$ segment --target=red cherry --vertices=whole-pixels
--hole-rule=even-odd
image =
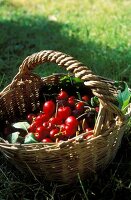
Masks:
[[[55,125],[48,121],[49,122],[45,122],[44,121],[43,126],[46,130],[50,132],[55,126]]]
[[[37,133],[34,133],[35,138],[37,141],[41,141],[43,138],[43,137],[40,133],[36,132]]]
[[[95,107],[96,112],[99,112],[99,107]]]
[[[54,102],[51,100],[47,101],[46,101],[43,106],[43,112],[47,114],[51,117],[55,111],[55,107],[56,107]]]
[[[85,101],[89,101],[90,100],[89,96],[85,95],[83,97],[82,95],[82,100]]]
[[[75,135],[77,128],[75,127],[73,127],[69,125],[70,126],[66,125],[65,128],[64,132],[63,132],[65,136],[69,138],[69,137],[73,137]]]
[[[78,125],[78,120],[73,116],[69,116],[65,121],[65,125],[72,127],[75,127],[75,129]]]
[[[53,141],[54,140],[58,137],[58,132],[59,134],[60,130],[59,128],[54,128],[56,129],[52,129],[50,132],[50,137]]]
[[[66,125],[65,124],[61,124],[60,129],[61,132],[64,132],[65,131],[65,127]]]
[[[35,114],[31,114],[33,113],[27,115],[27,119],[29,123],[32,123],[35,118],[36,118]]]
[[[78,102],[76,105],[76,110],[78,110],[82,112],[83,112],[84,108],[84,103],[82,102]]]
[[[38,128],[37,126],[36,133],[38,133],[40,138],[44,138],[48,136],[49,136],[49,131],[46,127],[42,126],[39,126]]]
[[[67,92],[66,92],[62,90],[61,90],[57,97],[57,99],[62,100],[64,100],[68,98],[68,96]]]
[[[75,105],[75,96],[70,96],[68,99],[68,103],[70,107],[74,107]]]
[[[64,140],[66,140],[70,137],[74,136],[76,132],[77,128],[75,127],[69,126],[65,124],[62,124],[60,127],[60,132],[62,133],[59,137],[59,139]]]
[[[50,118],[49,122],[54,125],[61,125],[62,123],[62,119],[59,117],[54,117]]]
[[[44,122],[45,122],[49,120],[49,116],[46,114],[39,114],[36,118],[35,120],[37,124],[38,125],[42,125],[43,123]]]
[[[53,141],[49,138],[45,138],[40,142],[47,143],[52,143]]]
[[[71,108],[68,106],[64,107],[59,107],[57,113],[58,117],[64,120],[69,116],[71,115]]]
[[[28,131],[29,132],[34,133],[36,131],[37,125],[35,121],[29,126]]]
[[[71,96],[67,99],[70,100],[75,100],[75,96]]]

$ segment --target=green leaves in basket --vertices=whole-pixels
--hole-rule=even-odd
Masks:
[[[71,82],[73,85],[73,83],[77,83],[78,84],[83,82],[80,78],[69,76],[71,75],[67,75],[63,77],[60,79],[62,82]]]
[[[20,132],[14,132],[12,133],[7,136],[7,140],[11,143],[13,144],[16,143],[23,143],[24,141],[24,137],[20,136]]]
[[[13,144],[16,143],[22,143],[20,144],[24,143],[24,137],[26,133],[27,135],[28,129],[29,125],[30,127],[29,123],[25,122],[16,122],[18,123],[14,123],[12,124],[13,130],[14,132],[8,135],[7,138],[8,141]]]
[[[25,122],[21,122],[13,123],[12,125],[13,129],[11,129],[15,132],[9,134],[7,137],[7,139],[10,143],[14,144],[15,143],[22,143],[20,144],[24,143],[25,139],[25,135],[28,133],[28,129],[30,125],[29,123],[24,121]]]
[[[84,82],[79,78],[70,76],[71,75],[65,75],[67,76],[63,76],[60,80],[61,84],[68,86],[66,87],[73,85],[71,86],[75,85],[76,89],[77,87],[78,89],[81,84],[82,83]]]
[[[38,142],[35,138],[34,134],[32,133],[28,133],[25,138],[24,143],[25,144],[34,143],[38,143]]]
[[[99,104],[99,102],[98,97],[95,96],[91,98],[91,106],[94,107],[98,106]]]
[[[17,129],[21,129],[27,131],[30,125],[28,122],[19,122],[12,124],[13,127]]]
[[[83,100],[82,99],[80,92],[76,92],[79,100]]]
[[[131,93],[128,86],[126,82],[115,82],[115,86],[118,88],[119,92],[117,98],[119,104],[119,108],[124,112],[124,109],[127,107],[131,100]]]

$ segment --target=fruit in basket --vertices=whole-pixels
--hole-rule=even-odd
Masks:
[[[82,95],[82,100],[86,102],[88,102],[90,100],[89,96],[85,95],[83,97]]]
[[[38,127],[38,125],[42,125],[44,121],[45,122],[48,121],[50,118],[50,114],[49,116],[47,112],[46,114],[41,113],[35,118],[34,118],[37,125]]]
[[[55,125],[59,125],[63,123],[62,118],[61,118],[58,116],[54,117],[56,116],[52,117],[49,119],[49,121],[50,123],[55,126]]]
[[[43,111],[44,113],[50,115],[48,116],[52,116],[55,111],[55,103],[51,100],[47,101],[46,101],[43,106]]]
[[[47,138],[49,134],[49,130],[47,126],[47,128],[44,126],[41,126],[37,127],[37,128],[34,134],[36,139],[39,141],[40,141],[45,138]]]
[[[86,138],[93,136],[93,132],[88,130],[92,130],[94,126],[95,116],[97,113],[95,109],[91,112],[91,106],[89,102],[89,97],[85,94],[80,100],[79,98],[80,94],[75,96],[74,95],[70,96],[66,91],[62,90],[60,90],[60,91],[55,97],[53,100],[51,99],[43,103],[43,109],[42,113],[38,113],[38,114],[31,125],[30,126],[28,130],[32,129],[32,125],[33,127],[36,122],[36,128],[34,132],[34,134],[37,140],[42,142],[46,142],[44,139],[48,138],[53,142],[64,140],[67,140],[83,132],[87,132]],[[37,123],[40,124],[40,127],[37,127]]]
[[[34,120],[36,116],[34,115],[36,114],[32,114],[32,113],[28,115],[27,116],[27,122],[28,120],[31,124],[33,122],[33,118]]]
[[[75,106],[75,96],[70,96],[68,99],[68,105],[72,108],[76,107]]]
[[[65,125],[65,128],[63,130],[63,135],[67,137],[68,138],[73,138],[71,137],[75,136],[76,130],[77,132],[77,127],[74,127],[69,125]]]
[[[68,106],[62,106],[58,108],[57,115],[59,118],[64,120],[69,116],[71,115],[71,108]]]
[[[28,132],[35,132],[37,127],[37,125],[36,121],[33,121],[28,128]]]
[[[58,100],[64,100],[68,99],[68,95],[67,92],[66,92],[62,90],[61,90],[57,97]]]
[[[51,135],[49,135],[52,140],[55,141],[56,139],[57,138],[58,138],[60,130],[60,128],[56,127],[55,128],[51,130],[49,134]]]
[[[40,142],[47,143],[52,143],[53,141],[49,138],[45,138]]]
[[[65,91],[61,88],[59,92],[55,94],[53,98],[52,97],[44,102],[43,102],[41,111],[38,112],[40,113],[29,113],[27,116],[27,120],[29,124],[28,123],[27,133],[24,137],[24,143],[31,143],[38,142],[47,143],[58,142],[72,138],[85,132],[86,133],[83,138],[86,139],[93,137],[93,130],[95,122],[95,119],[97,115],[99,110],[99,106],[97,105],[96,104],[96,99],[95,99],[95,104],[93,104],[94,102],[88,95],[82,95],[78,92],[74,93],[70,95]],[[22,126],[20,125],[19,129]]]
[[[73,116],[69,116],[65,121],[65,125],[75,128],[77,128],[78,124],[78,120]]]
[[[75,107],[75,109],[81,112],[81,114],[84,110],[84,102],[81,101],[77,103]]]

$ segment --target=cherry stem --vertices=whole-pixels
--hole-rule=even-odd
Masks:
[[[95,109],[93,108],[88,107],[90,108],[86,110],[85,113],[82,114],[76,118],[77,120],[84,116],[86,116],[88,112],[93,111],[95,111]]]
[[[76,99],[74,99],[78,102],[82,102],[86,104],[90,104],[87,102],[82,100]]]
[[[56,102],[56,106],[55,115],[56,118],[58,111],[58,102]]]

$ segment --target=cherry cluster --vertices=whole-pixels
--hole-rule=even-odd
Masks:
[[[61,89],[61,90],[54,99],[51,99],[44,102],[42,106],[42,111],[37,114],[38,115],[32,114],[28,114],[27,119],[30,124],[28,131],[29,133],[33,133],[36,140],[40,142],[46,143],[57,142],[65,140],[67,140],[76,136],[77,135],[81,134],[82,132],[86,132],[85,139],[90,138],[88,137],[93,137],[93,133],[94,121],[92,125],[90,125],[90,121],[92,121],[91,116],[87,116],[92,113],[90,112],[86,112],[92,109],[89,107],[90,97],[86,95],[82,96],[80,100],[74,96],[69,96],[67,92]],[[98,111],[98,107],[94,109],[97,114]],[[93,116],[93,121],[94,119],[94,114]]]

